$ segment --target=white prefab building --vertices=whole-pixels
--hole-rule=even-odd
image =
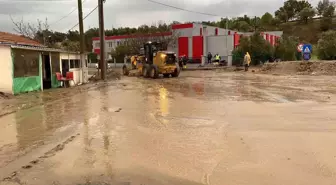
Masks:
[[[200,63],[202,59],[202,56],[206,56],[208,52],[211,52],[213,55],[218,54],[224,59],[228,62],[228,66],[232,64],[232,52],[239,44],[241,36],[248,36],[254,33],[247,33],[239,32],[232,30],[226,29],[195,23],[189,23],[185,24],[177,24],[172,26],[172,32],[163,33],[165,37],[166,36],[173,36],[177,38],[168,48],[168,50],[173,51],[179,56],[186,56],[194,62],[196,63]],[[105,45],[108,50],[112,49],[116,47],[121,44],[128,39],[137,37],[137,35],[125,35],[123,36],[109,36],[105,38]],[[276,41],[282,36],[283,32],[276,31],[274,32],[265,32],[261,33],[264,39],[271,43],[273,45],[275,45]],[[100,54],[99,38],[93,38],[93,52]],[[155,33],[156,34],[146,35],[148,38],[149,36],[153,38],[162,36],[162,33]]]
[[[62,83],[56,79],[56,72],[62,73],[64,76],[68,71],[73,72],[73,80],[70,85],[76,85],[82,83],[86,83],[88,79],[88,74],[87,63],[81,65],[80,60],[80,53],[73,53],[56,49],[45,47],[34,41],[20,36],[7,33],[0,32],[0,65],[2,66],[0,69],[0,92],[14,94],[60,87]]]

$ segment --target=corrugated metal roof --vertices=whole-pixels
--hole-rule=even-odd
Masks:
[[[67,51],[59,49],[54,48],[40,47],[31,46],[17,45],[11,45],[10,47],[14,49],[23,49],[32,50],[39,51],[54,52],[66,53],[79,54],[79,52],[75,52]]]

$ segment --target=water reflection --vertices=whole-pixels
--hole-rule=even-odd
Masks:
[[[99,118],[102,119],[98,124],[101,123],[103,124],[103,129],[102,133],[104,149],[103,151],[105,159],[104,162],[107,176],[112,177],[113,175],[113,166],[112,162],[113,160],[113,156],[110,156],[110,144],[111,136],[110,134],[111,130],[111,126],[115,126],[113,120],[112,121],[113,117],[114,116],[110,115],[110,111],[107,111],[104,113],[108,115],[104,115],[104,114]],[[112,99],[109,92],[108,87],[104,87],[100,92],[101,92],[101,97],[105,97],[103,98],[102,99],[102,105],[103,107],[107,107],[109,110],[110,105],[108,100]]]
[[[168,90],[166,88],[162,87],[159,90],[159,98],[160,106],[161,116],[166,116],[169,112],[169,107]]]
[[[45,117],[45,110],[43,105],[42,107],[38,107],[31,110],[22,112],[20,111],[15,114],[17,137],[17,145],[20,150],[36,144],[43,141],[45,137],[46,128]]]
[[[201,96],[204,95],[205,92],[204,87],[204,81],[203,81],[196,83],[192,84],[192,87],[194,91],[196,94]]]

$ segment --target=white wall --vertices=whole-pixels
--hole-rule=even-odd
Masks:
[[[192,28],[185,28],[183,29],[177,29],[173,30],[174,34],[175,34],[179,37],[188,37],[192,36],[193,32],[194,29]]]
[[[264,33],[264,35],[267,34],[274,35],[280,37],[283,35],[283,31],[267,31],[262,33]]]
[[[84,83],[88,81],[88,71],[87,67],[83,67],[85,68],[70,68],[69,71],[72,72],[73,72],[74,82],[73,84],[69,84],[72,85],[76,85],[80,83]],[[70,53],[71,54],[65,53],[60,53],[60,66],[62,71],[62,65],[61,63],[62,59],[68,60],[68,61],[76,59],[80,60],[80,54],[76,54]],[[82,79],[82,74],[84,74],[84,79]],[[70,67],[70,62],[69,65]]]
[[[11,54],[11,48],[7,46],[0,46],[0,88],[0,92],[3,92],[12,94],[13,92],[12,88],[13,86],[13,77],[12,79],[13,66]]]
[[[227,61],[229,65],[231,64],[230,57],[227,57],[231,55],[232,55],[233,45],[234,40],[233,35],[230,35],[226,36],[208,36],[207,39],[207,47],[206,51],[209,52],[210,52],[214,55],[218,53],[222,58],[223,59],[227,60]]]

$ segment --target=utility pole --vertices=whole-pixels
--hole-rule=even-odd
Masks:
[[[79,23],[80,41],[80,56],[82,72],[81,79],[82,79],[81,82],[82,84],[84,81],[84,73],[83,69],[85,65],[86,61],[85,52],[85,37],[84,33],[83,18],[82,4],[82,0],[78,0],[78,11]]]
[[[105,39],[104,22],[104,18],[103,3],[106,1],[104,0],[98,0],[99,19],[99,27],[100,45],[100,60],[101,78],[102,80],[106,80],[106,70],[107,66],[105,58]]]

